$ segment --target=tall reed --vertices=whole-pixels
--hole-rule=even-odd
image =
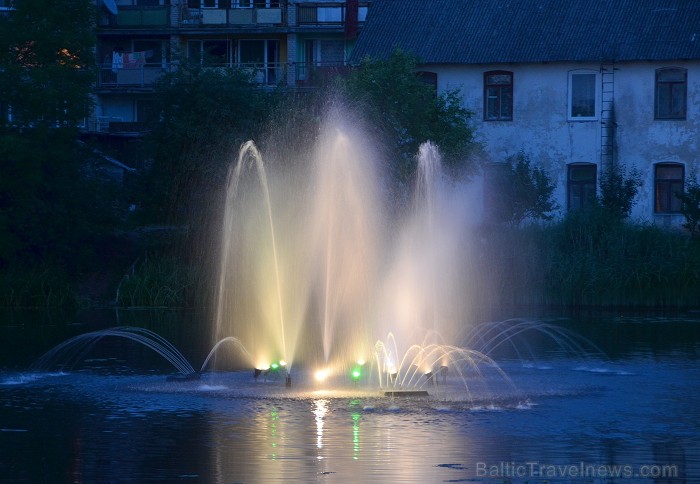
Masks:
[[[64,272],[60,268],[46,264],[36,267],[11,267],[0,272],[0,306],[16,308],[22,307],[45,308],[73,308],[78,306],[78,298]]]
[[[489,298],[492,304],[506,304],[545,305],[569,307],[595,306],[606,307],[680,308],[700,305],[700,243],[684,234],[663,229],[650,224],[638,224],[620,221],[599,211],[571,214],[562,220],[545,226],[532,226],[521,228],[504,227],[492,228],[477,257],[481,262],[480,270],[476,271],[493,293]]]

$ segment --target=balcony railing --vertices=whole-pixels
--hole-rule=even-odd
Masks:
[[[283,85],[301,87],[316,87],[324,85],[330,80],[338,76],[346,76],[351,68],[341,61],[332,63],[240,63],[213,65],[207,68],[224,71],[231,69],[242,69],[250,73],[254,82],[261,86],[270,86]],[[152,88],[157,81],[166,73],[171,70],[171,66],[147,64],[134,68],[125,67],[115,68],[110,64],[103,64],[100,68],[98,83],[99,88],[109,90]]]
[[[284,22],[284,13],[282,8],[232,8],[228,9],[222,8],[192,8],[182,7],[180,27],[194,27],[224,25],[246,26],[267,25],[282,25]]]
[[[324,26],[343,26],[345,22],[346,10],[345,3],[337,3],[299,4],[297,7],[297,24],[303,26],[303,25]],[[368,9],[368,3],[360,3],[358,10],[358,23],[364,23]]]
[[[243,70],[250,74],[252,81],[259,86],[270,86],[287,84],[287,74],[289,65],[286,63],[276,63],[270,62],[268,63],[242,63],[218,64],[208,65],[206,69],[218,70],[224,73],[228,70]]]
[[[130,28],[142,26],[157,27],[165,27],[170,25],[170,6],[166,5],[158,6],[128,5],[119,5],[116,17],[110,20],[110,27],[115,28]]]
[[[99,68],[98,87],[103,88],[141,88],[153,86],[160,77],[169,70],[169,66],[164,66],[160,64],[146,64],[136,67],[115,67],[110,64],[104,64]]]

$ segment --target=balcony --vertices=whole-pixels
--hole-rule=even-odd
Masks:
[[[346,4],[340,3],[322,3],[316,4],[306,3],[297,5],[297,24],[300,26],[316,26],[341,27],[345,25],[346,9]],[[368,9],[368,3],[360,3],[358,10],[358,22],[362,23],[365,21]]]
[[[326,84],[335,77],[348,75],[351,68],[343,62],[315,63],[289,63],[270,62],[266,63],[241,63],[214,65],[208,68],[225,72],[231,69],[243,69],[249,73],[255,84],[261,87],[284,86],[292,86],[300,88],[312,88],[322,86]],[[98,88],[104,91],[149,91],[162,76],[170,70],[171,66],[165,67],[159,64],[147,64],[134,68],[125,67],[116,69],[110,64],[104,64],[99,68]]]
[[[170,6],[164,5],[147,6],[141,5],[121,5],[120,3],[116,17],[112,17],[109,24],[109,28],[124,28],[147,27],[165,27],[169,26],[170,12]]]
[[[283,11],[281,8],[190,8],[185,7],[182,11],[180,25],[181,27],[185,28],[217,26],[235,26],[239,27],[244,26],[277,26],[282,25],[284,20]]]
[[[151,88],[161,76],[169,70],[169,66],[164,66],[160,64],[154,65],[145,64],[137,67],[127,67],[115,68],[110,64],[104,64],[100,66],[97,87],[103,89]]]
[[[150,129],[146,123],[133,121],[123,121],[123,118],[114,116],[97,116],[93,125],[87,127],[88,132],[100,133],[129,137],[139,136],[147,132]]]

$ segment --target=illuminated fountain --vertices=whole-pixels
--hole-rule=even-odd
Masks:
[[[497,366],[488,356],[475,350],[455,347],[468,319],[467,271],[462,262],[467,248],[467,208],[462,186],[444,179],[438,148],[429,142],[422,145],[417,155],[418,169],[411,196],[400,210],[390,204],[378,155],[364,143],[362,134],[332,117],[323,130],[313,153],[301,163],[296,159],[291,170],[279,163],[269,166],[252,141],[244,144],[229,174],[224,223],[215,340],[235,336],[246,349],[258,372],[268,370],[272,361],[286,360],[288,373],[296,367],[312,372],[317,381],[334,381],[333,376],[342,375],[358,382],[364,372],[368,380],[381,387],[415,388],[447,378],[448,366],[466,384],[460,367]]]
[[[578,339],[544,323],[518,321],[473,327],[469,323],[469,205],[464,186],[443,176],[439,149],[429,142],[422,145],[417,156],[417,172],[411,194],[400,202],[390,200],[382,163],[360,132],[331,116],[308,160],[275,160],[269,166],[252,140],[243,144],[228,177],[224,218],[213,346],[199,370],[195,370],[174,347],[154,333],[139,329],[118,328],[81,335],[58,346],[39,361],[41,365],[64,356],[75,361],[103,337],[121,337],[146,345],[171,363],[184,379],[197,378],[204,370],[216,370],[221,353],[235,354],[238,368],[250,370],[255,378],[273,376],[291,386],[292,372],[301,376],[300,380],[330,387],[353,385],[386,390],[392,395],[398,391],[423,392],[453,382],[465,389],[470,399],[472,384],[489,371],[500,382],[511,383],[489,353],[505,343],[514,344],[520,335],[534,330],[549,337],[563,348],[577,350]]]

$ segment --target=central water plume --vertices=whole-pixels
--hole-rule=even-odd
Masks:
[[[321,138],[313,162],[314,175],[310,185],[311,195],[308,199],[311,203],[306,212],[309,216],[305,236],[309,274],[317,313],[315,319],[319,320],[322,337],[324,363],[329,363],[332,354],[356,360],[358,347],[370,344],[369,335],[380,263],[383,211],[379,196],[378,175],[370,157],[361,151],[361,145],[341,130],[328,130]]]
[[[244,144],[229,177],[223,235],[216,338],[235,337],[248,351],[256,366],[263,368],[273,361],[284,360],[290,365],[300,363],[338,367],[360,359],[369,360],[374,353],[375,342],[391,332],[401,348],[406,349],[430,336],[432,343],[454,343],[453,337],[467,321],[466,275],[461,261],[466,247],[465,205],[460,185],[445,181],[437,147],[426,142],[418,153],[418,171],[411,202],[400,208],[391,200],[377,151],[371,148],[360,131],[339,122],[326,123],[307,159],[267,165],[252,141]]]

